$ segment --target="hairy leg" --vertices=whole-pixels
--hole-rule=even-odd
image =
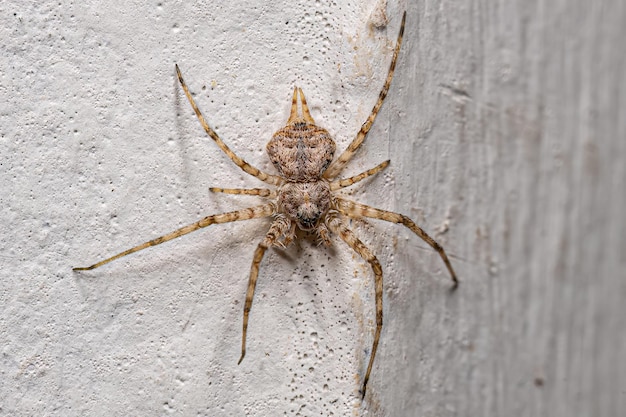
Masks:
[[[257,196],[275,198],[277,193],[273,190],[257,188],[248,189],[234,188],[228,188],[210,187],[208,191],[219,193],[231,194],[244,195],[253,195]]]
[[[280,185],[283,181],[280,177],[266,173],[252,166],[233,152],[221,139],[213,129],[209,126],[195,102],[183,78],[178,65],[175,65],[175,67],[179,81],[187,98],[196,114],[196,115],[207,134],[211,137],[228,157],[245,172],[265,182],[274,185]]]
[[[348,147],[328,168],[324,174],[324,178],[333,178],[338,175],[362,144],[374,121],[386,97],[392,80],[403,37],[406,18],[406,12],[404,12],[399,33],[387,77],[383,87],[369,117],[363,124],[358,134]]]
[[[246,349],[246,345],[247,331],[249,316],[253,300],[260,264],[267,249],[271,246],[278,244],[280,238],[291,229],[291,222],[282,216],[277,216],[262,242],[260,242],[255,251],[251,267],[249,279],[244,306],[241,356],[238,362],[239,365],[245,357]]]
[[[381,333],[383,322],[383,278],[382,269],[378,260],[368,247],[366,247],[342,221],[337,213],[330,213],[326,219],[326,223],[329,229],[340,237],[345,242],[357,253],[370,264],[375,276],[375,292],[376,314],[376,327],[371,354],[367,369],[364,378],[361,393],[363,399],[366,392],[368,382],[376,355]]]
[[[360,181],[378,173],[384,169],[389,165],[390,161],[387,160],[373,168],[359,174],[355,176],[344,179],[334,181],[330,183],[331,192],[343,188],[348,187]]]
[[[208,216],[195,223],[185,226],[170,233],[144,243],[87,267],[77,267],[73,268],[74,271],[91,270],[99,267],[112,261],[141,250],[164,243],[210,225],[230,222],[272,216],[275,212],[277,207],[272,203],[264,205],[226,213]]]
[[[383,220],[390,222],[402,224],[407,227],[439,253],[450,274],[454,284],[453,288],[458,287],[458,280],[446,253],[441,245],[433,239],[422,229],[414,223],[411,219],[406,216],[396,213],[375,208],[362,204],[339,198],[336,198],[336,208],[342,213],[352,217],[365,217]]]

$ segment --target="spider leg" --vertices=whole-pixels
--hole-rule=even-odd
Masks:
[[[296,227],[297,227],[295,222],[292,222],[292,224],[288,232],[285,233],[282,242],[282,246],[285,247],[289,246],[293,241],[296,237]],[[281,243],[280,240],[279,243]]]
[[[375,276],[375,292],[376,314],[376,328],[369,363],[364,378],[361,393],[363,399],[365,395],[367,386],[375,358],[380,338],[381,331],[383,323],[383,277],[381,265],[375,256],[368,247],[364,245],[346,225],[342,221],[337,213],[330,213],[326,219],[326,223],[332,232],[338,235],[345,242],[357,253],[370,264]]]
[[[274,185],[280,185],[283,181],[280,177],[266,173],[254,167],[238,156],[225,144],[213,129],[209,126],[195,102],[184,80],[177,64],[176,63],[175,67],[179,81],[187,98],[196,114],[196,115],[207,134],[211,137],[227,156],[238,166],[247,173],[267,183]]]
[[[405,10],[402,19],[401,26],[386,80],[380,93],[377,101],[373,108],[371,113],[368,118],[363,124],[358,134],[348,147],[328,168],[324,174],[324,178],[333,178],[338,175],[362,144],[374,121],[385,99],[389,89],[393,76],[402,41],[405,26],[406,14]]]
[[[339,198],[336,198],[336,208],[342,213],[352,217],[365,217],[383,220],[390,222],[403,224],[417,235],[439,253],[450,274],[453,281],[453,290],[458,286],[458,279],[446,254],[442,246],[433,239],[422,229],[414,223],[411,219],[406,216],[396,213],[375,208],[362,204]]]
[[[359,174],[355,176],[331,182],[330,186],[331,192],[342,188],[348,187],[360,181],[378,173],[384,169],[389,165],[390,161],[387,160],[373,168]]]
[[[248,189],[234,188],[226,188],[210,187],[208,191],[219,193],[231,194],[244,195],[253,195],[257,196],[275,198],[277,193],[273,190],[257,188]]]
[[[246,345],[247,331],[249,316],[253,300],[260,264],[267,249],[271,246],[277,243],[281,236],[291,229],[291,222],[286,218],[281,216],[277,216],[267,233],[264,239],[258,245],[255,251],[251,267],[244,307],[241,356],[238,362],[239,365],[245,357],[246,349]]]
[[[213,224],[221,224],[240,220],[244,220],[272,216],[276,211],[276,207],[272,202],[264,205],[248,208],[232,212],[208,216],[192,224],[183,227],[172,232],[134,247],[118,254],[87,267],[77,267],[73,268],[74,271],[91,270],[99,267],[112,261],[133,253],[150,247],[155,246],[190,233],[199,229],[207,227]]]

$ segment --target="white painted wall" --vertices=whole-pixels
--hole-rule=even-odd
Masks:
[[[378,1],[206,3],[176,2],[6,2],[0,5],[0,119],[1,179],[0,415],[158,415],[587,416],[617,416],[626,409],[626,275],[626,192],[626,52],[626,6],[621,2],[417,2],[389,3],[387,28],[373,29],[370,17]],[[272,170],[263,148],[273,132],[285,124],[293,84],[303,87],[316,121],[331,132],[342,150],[367,116],[382,84],[405,6],[408,12],[405,42],[389,97],[366,143],[347,173],[356,173],[391,157],[389,170],[348,193],[354,199],[407,214],[435,236],[449,252],[462,283],[454,295],[439,257],[402,227],[379,222],[353,223],[356,230],[379,256],[385,272],[385,326],[366,402],[359,401],[358,388],[367,363],[374,323],[373,279],[370,269],[340,242],[330,251],[306,241],[284,252],[270,251],[263,263],[251,318],[246,359],[238,366],[242,306],[252,252],[269,225],[263,220],[212,227],[87,273],[72,273],[70,267],[87,264],[211,214],[256,204],[259,199],[209,195],[208,186],[240,187],[261,185],[235,167],[203,133],[176,81],[173,66],[178,63],[208,121],[234,150],[261,169]]]

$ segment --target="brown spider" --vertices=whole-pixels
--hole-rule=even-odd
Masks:
[[[260,264],[267,249],[272,246],[287,247],[296,237],[296,228],[316,234],[319,239],[327,245],[331,245],[331,234],[337,235],[370,264],[375,276],[376,327],[370,359],[363,381],[361,393],[364,397],[377,350],[383,322],[382,296],[383,292],[383,277],[380,263],[368,247],[364,245],[346,225],[344,221],[345,216],[358,218],[365,217],[400,223],[407,227],[439,253],[449,272],[456,288],[458,280],[443,248],[410,219],[403,215],[375,208],[336,196],[332,192],[352,185],[381,171],[389,165],[389,160],[358,175],[344,179],[335,179],[362,144],[376,117],[386,96],[392,79],[402,40],[406,16],[405,11],[387,77],[376,104],[355,138],[344,152],[333,162],[336,145],[326,130],[317,126],[311,116],[302,89],[295,87],[293,94],[290,116],[285,127],[274,134],[267,146],[267,152],[279,175],[268,174],[252,166],[231,151],[204,119],[187,86],[177,65],[175,67],[180,84],[205,131],[237,166],[247,173],[277,188],[275,189],[258,188],[242,189],[210,188],[212,192],[261,196],[272,200],[266,204],[226,213],[208,216],[197,222],[127,250],[88,267],[73,268],[74,271],[95,269],[112,261],[143,249],[166,242],[210,225],[264,217],[273,217],[273,221],[265,237],[258,245],[253,258],[244,306],[241,356],[238,363],[242,361],[246,352],[246,338],[249,314],[252,304]],[[298,96],[301,104],[301,115],[298,111]]]

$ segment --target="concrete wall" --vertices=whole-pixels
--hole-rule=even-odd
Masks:
[[[4,2],[0,7],[0,150],[0,227],[0,347],[0,415],[237,415],[506,416],[618,416],[626,410],[626,192],[626,6],[620,1],[390,2],[387,7],[388,25],[375,12],[385,1],[211,2]],[[284,251],[269,251],[262,265],[248,333],[248,354],[240,366],[241,312],[253,250],[270,225],[265,219],[213,227],[85,273],[72,273],[71,267],[85,265],[209,215],[258,204],[259,199],[209,194],[208,186],[255,187],[262,184],[238,170],[203,132],[175,79],[174,63],[178,63],[207,120],[233,149],[260,169],[273,171],[263,147],[288,116],[290,96],[295,83],[305,90],[315,120],[333,134],[340,150],[349,143],[375,102],[385,75],[404,9],[408,13],[405,40],[390,94],[366,143],[345,173],[353,175],[390,157],[392,163],[385,173],[345,192],[350,198],[410,216],[447,248],[462,284],[454,294],[440,258],[407,229],[380,221],[354,222],[350,224],[379,257],[385,273],[385,325],[366,400],[362,403],[357,392],[367,364],[374,325],[373,277],[369,267],[340,242],[328,250],[306,239]]]

